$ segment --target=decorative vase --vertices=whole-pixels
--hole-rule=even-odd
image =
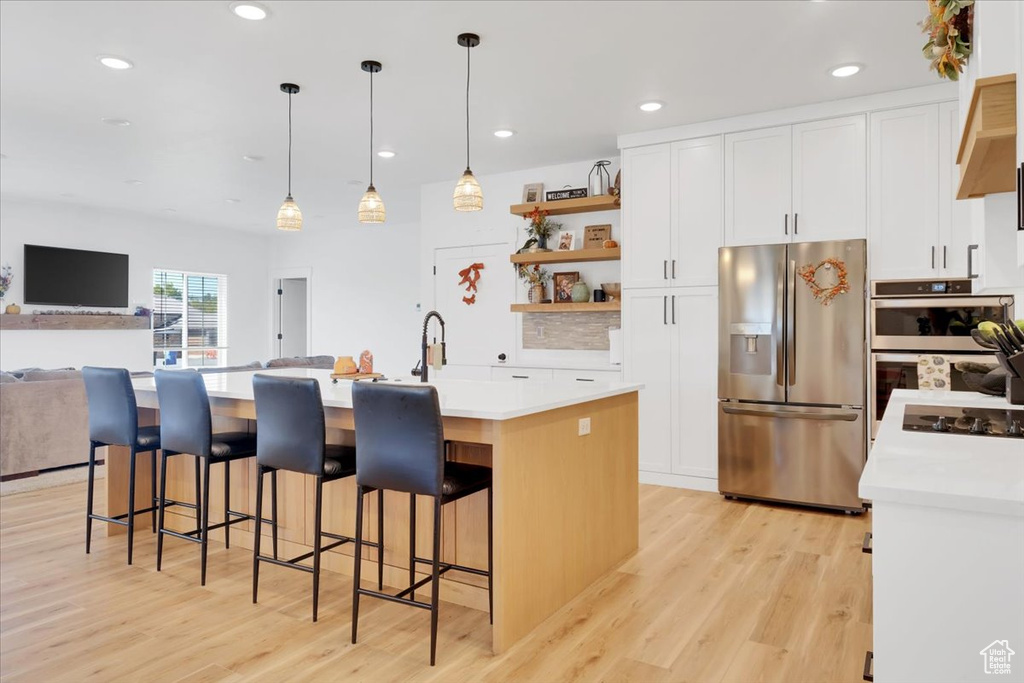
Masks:
[[[21,308],[18,304],[12,303],[7,306],[4,313],[16,315],[21,313]]]
[[[577,281],[573,286],[571,292],[572,301],[575,303],[585,303],[590,301],[590,290],[586,283],[582,281]]]
[[[537,304],[541,303],[545,297],[545,286],[542,284],[535,284],[530,287],[528,294],[528,302]]]
[[[344,375],[356,374],[358,371],[356,364],[351,356],[341,356],[335,361],[333,374]]]
[[[547,244],[548,236],[537,236],[537,244],[536,246],[538,250],[543,251],[548,251]]]

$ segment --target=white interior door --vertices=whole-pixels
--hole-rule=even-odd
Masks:
[[[278,283],[279,298],[277,351],[279,357],[292,357],[308,355],[307,321],[307,280],[303,278],[282,278]]]
[[[729,246],[790,242],[792,233],[791,214],[792,190],[792,126],[784,126],[725,135],[725,244]]]
[[[515,273],[509,261],[510,246],[506,243],[434,249],[434,307],[446,321],[447,361],[451,366],[488,366],[498,363],[498,354],[505,353],[510,360],[515,354],[515,315],[510,310],[515,284]],[[460,272],[476,264],[481,264],[475,292],[468,291]],[[440,342],[440,330],[432,322],[431,339],[436,335]]]
[[[793,202],[792,233],[794,241],[820,241],[865,238],[867,233],[867,144],[865,115],[859,115],[795,125],[793,129]]]

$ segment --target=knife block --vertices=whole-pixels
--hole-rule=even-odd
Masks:
[[[1024,405],[1024,378],[1014,377],[1007,374],[1006,381],[1006,396],[1009,403],[1013,405]]]

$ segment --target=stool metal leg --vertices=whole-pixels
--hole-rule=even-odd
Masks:
[[[318,604],[321,551],[322,497],[323,481],[323,477],[319,474],[316,478],[316,489],[314,531],[313,564],[313,622],[317,622],[318,612]]]
[[[357,508],[355,529],[356,533],[354,564],[353,591],[352,626],[352,643],[355,644],[357,639],[358,616],[359,608],[361,569],[361,561],[363,509],[363,488],[357,485]]]
[[[204,462],[204,468],[202,508],[201,537],[201,585],[205,586],[206,581],[207,559],[208,552],[209,514],[210,466],[210,458],[203,458]],[[196,457],[197,464],[200,459]]]
[[[378,590],[383,590],[384,552],[384,489],[378,489],[378,522],[377,526],[378,556]]]
[[[489,614],[490,622],[493,626],[493,485],[487,487],[487,503],[488,517],[487,526],[488,548],[488,563],[487,567]]]
[[[257,471],[255,525],[254,547],[253,554],[253,576],[252,601],[255,605],[257,601],[259,572],[259,562],[261,539],[262,509],[263,507],[263,481],[264,467],[258,464]]]
[[[134,445],[130,448],[129,479],[129,483],[127,519],[128,565],[132,564],[134,532],[136,468],[136,450]]]
[[[164,451],[161,458],[161,467],[158,522],[157,545],[157,572],[161,570],[164,534],[162,532],[164,528],[165,520],[165,511],[168,453]]]
[[[410,586],[415,584],[416,532],[416,494],[410,493],[410,541],[409,564],[409,580]],[[415,601],[415,591],[410,592],[410,599]]]
[[[195,479],[195,513],[196,527],[198,530],[201,526],[202,510],[203,505],[201,491],[201,482],[200,461],[199,457],[195,457],[194,467]]]
[[[87,501],[87,517],[86,540],[86,554],[90,554],[91,546],[92,518],[94,506],[94,488],[95,454],[96,446],[95,442],[90,441],[89,461],[88,468]]]
[[[225,549],[231,548],[229,539],[230,533],[229,515],[230,505],[230,469],[231,463],[227,460],[224,464],[224,515]]]
[[[434,503],[433,555],[432,570],[431,623],[430,665],[434,667],[435,661],[438,615],[439,597],[439,572],[441,529],[441,497],[435,497]]]
[[[277,496],[277,469],[271,470],[271,495],[272,517],[272,533],[273,559],[278,560],[278,519]]]
[[[152,450],[151,475],[151,501],[150,506],[153,508],[151,512],[152,524],[152,530],[155,534],[157,530],[157,469],[158,449]]]

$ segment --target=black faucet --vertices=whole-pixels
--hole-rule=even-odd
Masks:
[[[436,318],[440,324],[441,328],[441,350],[442,358],[441,363],[443,367],[446,363],[445,322],[438,312],[432,310],[426,314],[423,324],[423,329],[421,341],[421,358],[418,365],[419,373],[414,368],[413,375],[419,374],[421,382],[428,382],[428,372],[427,351],[428,347],[427,338],[427,331],[429,322],[431,318]],[[434,341],[436,344],[436,336]]]

